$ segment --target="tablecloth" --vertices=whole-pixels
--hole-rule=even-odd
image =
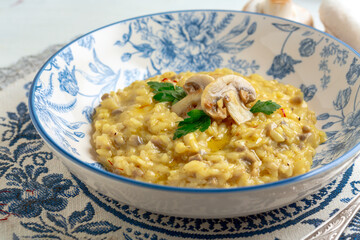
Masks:
[[[221,219],[194,219],[160,215],[134,208],[116,201],[91,189],[69,172],[55,156],[40,137],[31,123],[28,110],[27,97],[31,83],[37,71],[49,56],[61,46],[52,46],[41,54],[34,56],[25,57],[10,67],[0,69],[0,77],[3,87],[0,93],[0,225],[1,232],[0,239],[124,239],[128,240],[133,239],[246,239],[299,239],[345,206],[360,190],[360,164],[359,160],[341,176],[319,191],[295,203],[267,212],[251,216]],[[342,239],[360,239],[360,213],[358,213],[343,235]]]

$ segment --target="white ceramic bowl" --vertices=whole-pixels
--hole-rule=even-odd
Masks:
[[[360,73],[359,55],[347,45],[329,35],[304,25],[274,17],[244,12],[206,10],[162,13],[130,19],[109,25],[89,33],[70,43],[50,58],[40,70],[33,83],[30,94],[29,103],[32,120],[40,134],[73,174],[89,186],[108,196],[130,205],[150,211],[171,215],[208,218],[239,216],[262,212],[292,203],[322,188],[352,164],[354,157],[359,149],[360,133],[359,77]],[[98,104],[102,94],[129,85],[132,81],[143,79],[168,71],[210,71],[222,67],[227,67],[246,75],[253,73],[259,73],[267,79],[275,79],[301,88],[310,108],[317,113],[318,127],[326,131],[329,138],[326,143],[320,146],[311,171],[303,175],[264,185],[226,189],[197,189],[162,186],[137,181],[107,172],[97,163],[90,144],[91,132],[91,115]]]

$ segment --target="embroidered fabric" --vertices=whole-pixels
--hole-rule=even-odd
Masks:
[[[305,235],[319,225],[344,206],[360,191],[360,182],[357,177],[360,173],[359,160],[341,176],[318,192],[300,201],[275,210],[256,215],[243,217],[222,219],[194,219],[160,215],[134,208],[116,201],[87,187],[84,183],[71,174],[54,155],[37,133],[30,120],[27,104],[27,97],[31,82],[37,71],[48,58],[59,49],[62,45],[53,45],[38,55],[25,57],[9,67],[0,69],[0,211],[0,223],[3,230],[2,239],[25,239],[29,238],[44,239],[169,239],[298,239]],[[358,213],[348,227],[341,239],[355,239],[360,237],[360,214]]]

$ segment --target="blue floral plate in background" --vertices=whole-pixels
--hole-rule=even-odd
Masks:
[[[89,186],[106,195],[127,204],[150,211],[179,216],[213,218],[246,215],[262,212],[292,203],[322,188],[351,165],[359,148],[360,124],[359,87],[360,65],[358,53],[342,42],[327,34],[307,26],[279,18],[258,14],[233,11],[198,10],[163,13],[140,17],[123,21],[109,25],[89,33],[70,43],[50,58],[40,70],[34,81],[30,92],[29,103],[31,117],[38,132],[57,154],[72,173]],[[257,73],[268,79],[273,79],[299,87],[303,92],[309,107],[317,113],[318,127],[327,132],[328,141],[319,147],[311,171],[307,174],[276,182],[257,186],[226,189],[198,189],[169,187],[140,182],[107,172],[97,163],[91,147],[91,116],[100,99],[103,94],[126,86],[135,80],[140,80],[169,71],[211,71],[222,66],[246,75]]]

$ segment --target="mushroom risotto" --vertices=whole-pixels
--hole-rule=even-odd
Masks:
[[[218,69],[213,72],[193,73],[189,72],[177,74],[170,72],[142,81],[136,81],[125,89],[103,95],[101,103],[93,117],[93,142],[99,162],[110,171],[131,178],[152,183],[183,187],[207,188],[212,187],[220,188],[263,184],[309,172],[316,147],[326,139],[326,134],[315,127],[316,119],[314,112],[309,110],[300,89],[290,85],[281,84],[274,80],[269,81],[256,74],[246,77],[227,69]]]

